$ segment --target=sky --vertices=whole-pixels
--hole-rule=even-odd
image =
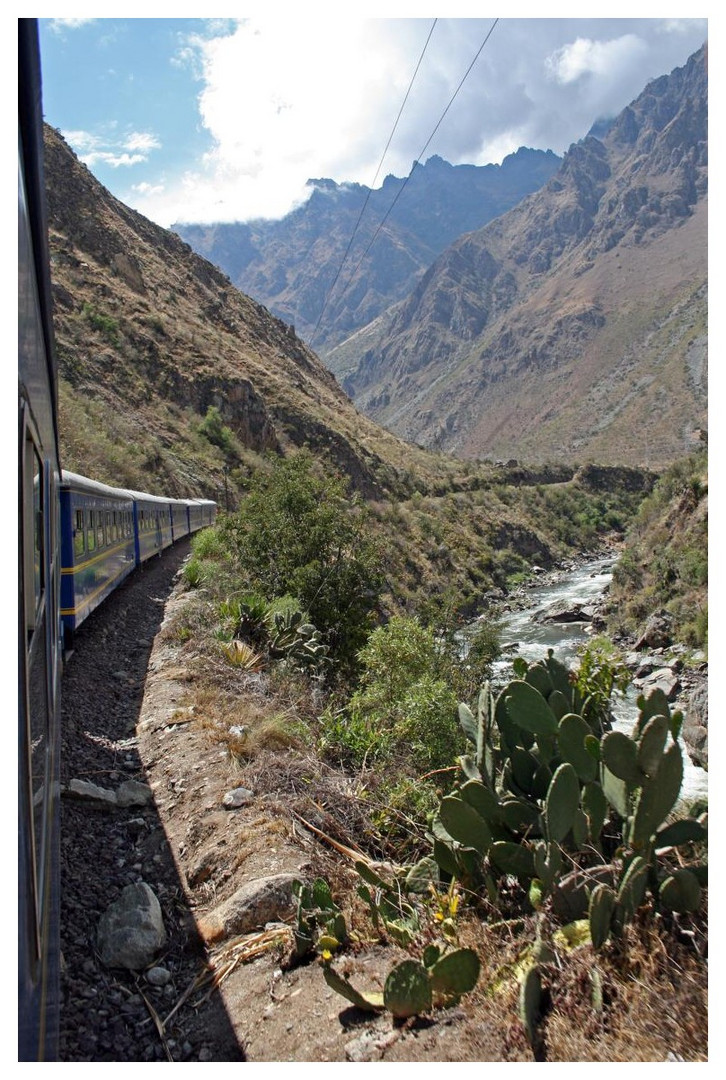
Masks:
[[[436,17],[434,12],[413,17],[393,0],[385,8],[394,18],[362,18],[345,12],[342,4],[281,5],[270,0],[264,5],[246,4],[246,18],[57,18],[40,20],[44,113],[98,179],[122,201],[162,225],[282,216],[309,195],[308,179],[324,177],[379,187],[386,175],[407,176],[415,160],[438,154],[452,163],[496,164],[523,145],[563,153],[600,118],[617,114],[649,81],[683,64],[707,39],[707,18],[606,18]],[[410,91],[381,169],[381,158],[410,85]]]

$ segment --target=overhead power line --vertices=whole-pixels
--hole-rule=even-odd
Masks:
[[[408,87],[371,184],[367,191],[365,199],[346,249],[332,284],[327,293],[310,342],[310,346],[312,349],[325,310],[339,278],[340,274],[350,252],[351,248],[383,164],[420,67],[426,52],[438,19],[435,17],[432,24]]]
[[[487,43],[499,20],[497,17],[493,22],[475,55],[413,164],[410,172],[397,192],[391,204],[376,230],[372,238],[355,267],[342,292],[340,299],[345,295],[363,261],[367,256],[385,223],[388,219],[435,135]],[[352,244],[352,237],[332,285],[326,296],[324,304],[310,344],[313,344],[324,313]]]

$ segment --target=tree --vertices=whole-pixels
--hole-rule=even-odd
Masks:
[[[289,595],[297,598],[312,623],[324,634],[332,656],[349,666],[369,635],[382,583],[380,552],[369,528],[366,511],[356,496],[350,496],[345,481],[319,472],[312,456],[303,452],[292,458],[276,461],[269,473],[257,473],[241,508],[222,523],[222,532],[240,573],[250,587],[271,598]]]

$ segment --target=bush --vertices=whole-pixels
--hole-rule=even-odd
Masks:
[[[395,761],[409,773],[424,773],[449,766],[453,760],[460,741],[456,713],[458,698],[446,676],[451,662],[442,650],[431,629],[422,626],[416,619],[400,616],[374,631],[360,654],[362,670],[360,687],[352,697],[345,713],[336,717],[337,737],[345,745],[355,764],[362,763],[361,750],[368,761]]]
[[[238,511],[223,520],[219,534],[241,578],[251,587],[272,598],[295,596],[313,623],[323,634],[332,656],[345,666],[354,666],[356,654],[368,637],[382,584],[380,553],[369,528],[367,515],[356,497],[350,497],[344,481],[316,473],[313,459],[304,452],[293,458],[276,462],[269,472],[255,475],[249,494]]]
[[[234,453],[235,449],[234,435],[230,428],[223,423],[220,412],[217,407],[209,405],[204,419],[198,426],[198,430],[208,441],[222,450],[225,454],[230,455]]]

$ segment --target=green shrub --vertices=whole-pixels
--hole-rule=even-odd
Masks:
[[[344,481],[317,473],[313,459],[306,452],[289,459],[275,462],[269,472],[257,474],[239,511],[226,517],[220,527],[220,536],[241,580],[272,598],[294,596],[323,635],[333,657],[344,665],[353,667],[357,653],[368,637],[382,584],[380,552],[370,530],[367,515],[358,499],[350,496]]]
[[[235,450],[235,440],[232,430],[223,423],[219,410],[216,406],[210,405],[204,418],[198,426],[198,431],[211,443],[228,455],[232,454]]]

